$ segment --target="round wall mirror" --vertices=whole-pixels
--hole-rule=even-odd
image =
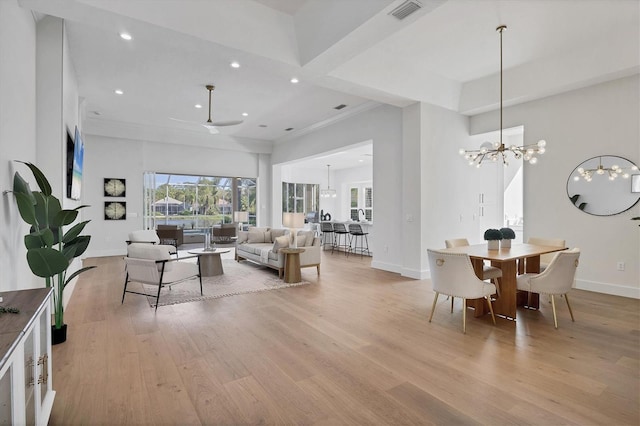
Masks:
[[[627,159],[618,156],[604,155],[586,160],[575,168],[569,177],[567,183],[567,193],[570,200],[577,208],[589,214],[601,216],[607,216],[622,213],[635,205],[640,198],[640,173],[637,166]]]

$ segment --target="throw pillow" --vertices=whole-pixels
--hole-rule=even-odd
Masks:
[[[283,236],[286,234],[287,230],[285,229],[279,228],[281,229],[271,229],[271,236],[274,242],[277,237]]]
[[[279,249],[284,248],[288,248],[289,246],[289,238],[286,236],[278,236],[280,237],[276,237],[272,250],[274,253],[278,253]]]
[[[301,235],[302,236],[305,236],[305,244],[304,246],[299,243],[298,244],[299,247],[308,247],[313,245],[314,238],[315,236],[315,232],[313,231],[299,231],[298,234],[299,239]]]
[[[267,231],[265,232],[264,233],[264,242],[271,242],[276,240],[272,240],[272,236],[271,231]]]
[[[250,230],[248,233],[248,238],[247,242],[250,243],[264,243],[265,241],[265,233],[264,231],[260,231]]]
[[[305,247],[307,237],[304,235],[302,235],[298,234],[297,239],[297,247],[301,248],[304,247]]]

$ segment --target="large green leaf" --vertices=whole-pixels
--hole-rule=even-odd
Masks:
[[[73,258],[81,256],[86,250],[89,244],[91,236],[79,236],[63,246],[63,254],[70,262]]]
[[[32,198],[32,192],[30,188],[29,183],[25,180],[22,177],[17,171],[14,175],[13,188],[13,193],[20,193]],[[34,205],[36,200],[32,200]]]
[[[75,271],[71,276],[69,276],[64,284],[64,287],[66,287],[69,282],[78,275],[86,271],[97,267],[95,266],[86,266],[88,267],[84,267],[79,270]]]
[[[32,196],[28,196],[22,193],[14,192],[14,194],[20,215],[25,222],[33,226],[37,223],[35,199],[31,193],[29,194]]]
[[[65,209],[58,212],[51,223],[55,226],[60,226],[72,224],[78,216],[78,211],[74,209],[75,210],[69,210]]]
[[[40,192],[34,192],[33,194],[36,200],[36,204],[35,208],[37,221],[41,229],[48,227],[55,227],[54,223],[54,219],[62,209],[61,208],[60,201],[55,197],[50,195],[48,196]]]
[[[63,239],[63,243],[68,243],[77,237],[84,228],[89,221],[84,221],[75,225],[65,233]]]
[[[36,276],[43,277],[52,277],[66,270],[69,265],[69,262],[65,256],[57,250],[49,248],[36,248],[27,251],[27,259],[30,269]]]
[[[50,185],[47,179],[43,173],[42,173],[38,167],[31,163],[27,162],[18,161],[28,166],[33,174],[40,189],[44,195],[49,196],[53,193]]]
[[[47,228],[40,231],[33,232],[25,236],[25,245],[27,249],[32,249],[44,247],[51,247],[54,242],[54,236],[51,230]]]

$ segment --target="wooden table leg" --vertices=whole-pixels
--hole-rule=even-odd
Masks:
[[[488,311],[488,307],[485,298],[481,298],[479,299],[467,299],[467,307],[472,307],[474,310],[474,317],[479,317],[485,315]],[[472,258],[471,261],[474,268],[474,271],[479,279],[483,279],[484,261],[483,259]]]
[[[531,293],[529,296],[529,293],[524,291],[519,291],[517,296],[517,306],[526,306],[535,309],[539,309],[539,293]],[[539,255],[534,257],[530,257],[526,259],[526,273],[539,273],[540,269],[540,259]]]
[[[516,281],[516,274],[517,270],[516,263],[516,259],[503,262],[501,262],[502,277],[500,283],[500,297],[494,302],[493,306],[495,314],[505,316],[514,319],[516,318],[516,297],[517,292]]]

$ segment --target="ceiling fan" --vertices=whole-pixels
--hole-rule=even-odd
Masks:
[[[169,119],[176,121],[181,122],[200,125],[206,128],[211,134],[215,134],[219,133],[217,127],[231,126],[236,125],[243,123],[243,120],[234,120],[213,122],[211,118],[211,103],[212,91],[215,89],[215,85],[207,85],[205,86],[209,93],[209,103],[208,118],[206,122],[202,123],[184,120],[169,117]]]

